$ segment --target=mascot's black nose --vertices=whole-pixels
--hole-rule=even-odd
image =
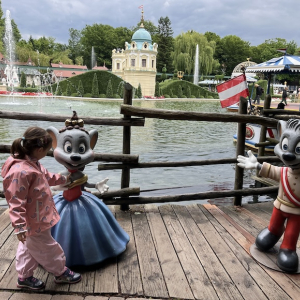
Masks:
[[[285,161],[292,161],[296,159],[296,156],[295,155],[291,153],[286,153],[288,154],[283,154],[282,157]]]
[[[81,160],[81,156],[77,155],[71,155],[71,157],[70,157],[72,161],[76,161],[76,162]]]

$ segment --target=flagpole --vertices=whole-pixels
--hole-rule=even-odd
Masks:
[[[251,95],[251,97],[249,93],[248,98],[250,109],[252,109],[251,98],[252,97],[254,84],[253,85]],[[246,70],[245,66],[242,66],[241,69],[246,79],[247,79],[246,75],[245,74],[245,70]],[[246,81],[247,82],[247,86],[248,86],[248,82]]]

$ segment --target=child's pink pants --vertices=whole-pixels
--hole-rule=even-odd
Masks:
[[[19,243],[16,255],[16,269],[18,273],[18,277],[21,279],[24,279],[28,277],[33,276],[34,271],[38,266],[39,264],[47,271],[51,273],[55,276],[59,276],[63,274],[65,270],[65,263],[66,261],[64,252],[60,245],[54,240],[51,234],[51,229],[42,232],[37,235],[31,236],[27,236],[24,245],[21,241]]]

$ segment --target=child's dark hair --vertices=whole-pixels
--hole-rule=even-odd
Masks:
[[[11,153],[14,157],[22,159],[27,155],[31,155],[34,150],[38,148],[40,148],[47,149],[51,144],[52,146],[52,140],[51,136],[47,133],[47,131],[39,127],[31,127],[27,129],[22,137],[15,140],[14,141],[11,147]]]

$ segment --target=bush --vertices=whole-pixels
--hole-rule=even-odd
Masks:
[[[182,98],[182,96],[183,94],[181,85],[179,85],[178,88],[178,98]]]
[[[72,92],[71,97],[78,97],[79,96],[78,93],[73,93]]]
[[[186,95],[182,95],[181,99],[182,98],[187,98],[187,96]]]
[[[163,96],[166,98],[171,98],[170,95],[167,94]]]
[[[106,95],[107,94],[101,94],[100,93],[99,98],[107,98]]]
[[[85,96],[84,97],[88,98],[92,98],[92,94],[91,93],[87,93],[83,95]]]
[[[190,98],[195,98],[197,97],[193,95],[192,94]]]
[[[99,96],[99,92],[98,81],[97,74],[95,73],[93,78],[92,87],[92,91],[91,91],[93,99],[94,98],[98,98]]]
[[[79,97],[82,97],[84,94],[84,90],[83,85],[81,80],[79,80],[78,89],[77,93]]]
[[[114,98],[117,99],[121,99],[121,96],[118,94],[114,94]]]
[[[109,80],[107,85],[106,94],[107,98],[113,98],[113,91],[112,87],[111,80]]]
[[[171,98],[178,98],[178,96],[173,94]]]

